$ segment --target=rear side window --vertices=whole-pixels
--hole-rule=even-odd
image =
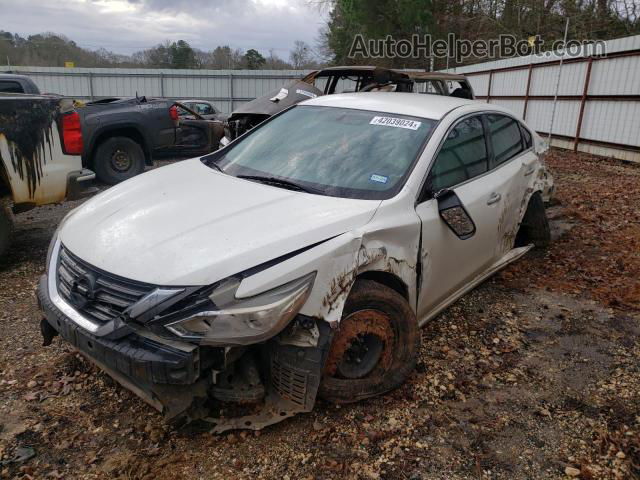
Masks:
[[[480,117],[471,117],[460,121],[450,132],[435,160],[431,173],[431,187],[434,192],[451,187],[484,173],[488,170],[488,156],[483,125]]]
[[[490,114],[486,116],[493,145],[494,157],[495,165],[499,165],[511,159],[524,150],[520,128],[518,122],[507,116],[496,114]]]
[[[21,85],[17,82],[14,81],[0,80],[0,92],[9,93],[23,93],[23,89]]]
[[[530,149],[533,145],[532,139],[532,135],[528,129],[521,124],[520,127],[521,129],[524,146],[525,149]]]
[[[214,113],[211,106],[209,104],[199,103],[200,104],[196,104],[196,110],[199,114],[204,115],[212,114]]]

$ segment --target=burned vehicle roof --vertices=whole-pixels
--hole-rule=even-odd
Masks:
[[[353,92],[366,91],[376,87],[393,85],[397,91],[411,92],[413,82],[406,73],[377,66],[337,66],[311,72],[299,80],[296,80],[279,89],[275,90],[244,104],[232,112],[228,122],[227,136],[231,139],[236,138],[268,118],[298,103],[318,96],[335,94],[337,85],[343,80],[355,82]],[[314,84],[317,79],[326,79],[326,83],[320,87]]]
[[[404,72],[407,76],[413,80],[434,80],[457,81],[464,81],[468,80],[466,76],[459,74],[448,73],[440,72],[417,72],[410,71]]]
[[[302,80],[296,80],[279,89],[271,91],[267,94],[252,101],[246,103],[234,110],[233,115],[244,114],[271,116],[291,106],[308,99],[323,95],[323,92],[317,88]]]

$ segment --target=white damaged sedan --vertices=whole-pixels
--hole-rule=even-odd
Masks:
[[[553,182],[542,160],[546,146],[525,123],[500,106],[443,96],[377,92],[324,96],[299,104],[266,121],[226,147],[210,155],[160,168],[118,185],[88,201],[65,218],[53,238],[47,261],[47,271],[38,284],[38,299],[44,315],[41,327],[46,345],[58,334],[120,382],[174,420],[207,419],[216,433],[233,428],[258,429],[300,412],[311,410],[318,395],[333,402],[352,402],[396,389],[414,369],[419,349],[419,328],[470,289],[535,246],[546,246],[550,236],[544,205],[553,191]]]

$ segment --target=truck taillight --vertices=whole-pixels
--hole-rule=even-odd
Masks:
[[[62,115],[62,133],[64,152],[70,155],[81,155],[83,152],[83,140],[81,126],[80,115],[76,111],[68,113]]]
[[[170,116],[171,119],[175,122],[179,120],[179,116],[177,108],[174,104],[173,106],[171,106],[169,110]]]

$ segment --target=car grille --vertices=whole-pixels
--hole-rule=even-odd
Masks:
[[[85,317],[99,323],[105,323],[121,315],[125,310],[156,288],[151,285],[127,280],[102,271],[86,263],[61,246],[58,262],[57,273],[57,286],[59,295]]]

